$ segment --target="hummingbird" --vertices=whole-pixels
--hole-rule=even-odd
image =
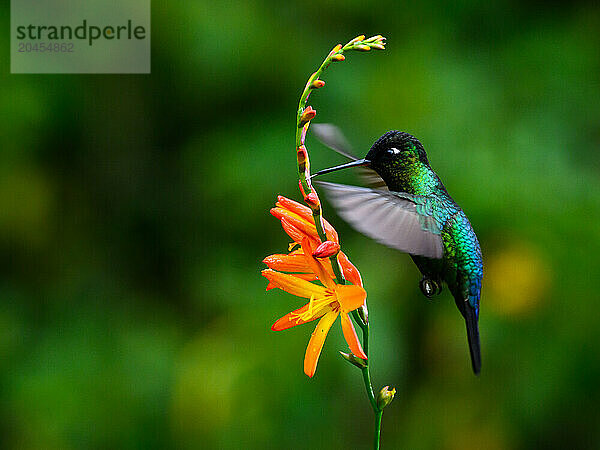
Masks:
[[[409,253],[422,275],[419,285],[423,294],[429,298],[441,293],[443,284],[447,286],[454,298],[457,307],[465,320],[472,367],[475,374],[479,374],[481,366],[480,345],[478,324],[480,296],[483,272],[481,249],[476,235],[465,213],[450,195],[439,177],[431,167],[422,143],[409,133],[394,130],[387,132],[376,140],[363,160],[356,158],[347,149],[347,142],[337,127],[329,124],[315,124],[311,127],[318,139],[328,146],[352,160],[348,163],[318,171],[312,177],[352,167],[369,168],[370,187],[361,187],[314,181],[323,187],[328,197],[340,216],[358,231],[387,246]]]

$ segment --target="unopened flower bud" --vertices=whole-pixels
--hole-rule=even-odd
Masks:
[[[307,205],[314,211],[319,209],[320,207],[320,202],[317,194],[314,191],[304,196],[304,200]]]
[[[375,49],[381,50],[385,50],[385,46],[382,44],[371,44],[371,47]]]
[[[340,249],[340,244],[328,240],[320,244],[313,252],[313,256],[319,258],[324,258],[332,256],[337,255]]]
[[[345,60],[345,56],[342,54],[337,54],[332,57],[333,62],[334,61],[343,61]]]
[[[370,51],[371,47],[368,45],[358,45],[354,47],[361,51]]]
[[[365,39],[365,35],[362,35],[358,36],[350,41],[350,43],[353,43],[363,41]]]
[[[382,388],[377,397],[377,405],[380,411],[392,402],[396,393],[396,388],[389,389],[389,385]]]
[[[365,368],[368,364],[368,361],[361,358],[356,357],[354,354],[350,353],[345,353],[340,351],[341,356],[349,362],[355,366],[361,369]]]
[[[308,155],[305,146],[302,145],[297,148],[297,158],[298,164],[305,164],[308,158]]]
[[[385,40],[385,38],[381,35],[375,35],[365,40],[365,43],[367,43],[381,41]]]
[[[299,180],[299,188],[301,193],[303,197],[306,197],[305,190],[304,192],[304,187],[302,183],[302,180]]]
[[[331,53],[335,53],[339,51],[342,47],[342,44],[337,44],[331,51]]]
[[[362,304],[357,310],[357,312],[360,318],[364,325],[368,325],[368,311],[366,303]]]
[[[314,110],[311,106],[307,106],[302,113],[300,117],[300,122],[299,120],[298,128],[302,127],[316,116],[316,110]]]
[[[302,193],[303,197],[305,196],[303,183],[310,185],[310,164],[306,150],[304,146],[299,146],[297,150],[298,169],[300,178],[299,182],[300,184],[300,190]]]
[[[323,80],[317,79],[318,80],[314,80],[311,84],[311,88],[313,89],[317,89],[322,87],[326,84],[325,83]]]

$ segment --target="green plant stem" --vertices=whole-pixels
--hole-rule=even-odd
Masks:
[[[372,48],[384,50],[385,39],[380,34],[367,39],[362,36],[356,38],[350,41],[344,46],[340,44],[333,49],[324,60],[316,72],[311,75],[308,80],[301,95],[298,106],[297,114],[295,143],[297,149],[304,144],[304,139],[308,130],[310,122],[301,126],[301,116],[305,109],[308,98],[314,89],[313,82],[318,80],[327,67],[346,51],[356,50],[363,51],[368,51]],[[301,185],[307,195],[313,190],[309,181],[306,176],[308,174],[298,164],[298,173]],[[337,261],[333,264],[335,275],[341,274],[339,267],[336,273],[335,268]],[[342,283],[343,277],[339,277],[337,282]],[[321,210],[319,206],[317,213],[321,217]],[[315,223],[319,229],[316,218]]]
[[[361,369],[366,390],[369,400],[375,413],[379,410],[375,397],[371,382],[370,376],[369,363],[367,362],[366,366]],[[369,324],[363,324],[363,323],[356,310],[352,312],[353,319],[360,326],[362,333],[362,341],[363,350],[368,357],[369,345]]]
[[[370,372],[370,366],[367,360],[367,365],[361,369],[365,388],[375,416],[374,445],[373,449],[378,450],[380,443],[381,425],[383,410],[378,407],[371,381]],[[369,344],[369,323],[364,323],[355,309],[352,314],[354,320],[359,326],[361,328],[363,340],[362,344],[364,353],[368,356]]]
[[[321,64],[318,70],[309,77],[299,101],[297,113],[295,141],[297,152],[303,144],[311,122],[302,123],[302,116],[306,108],[306,104],[311,92],[316,88],[313,83],[318,79],[329,65],[343,55],[344,51],[353,50],[367,51],[372,48],[384,49],[384,38],[379,35],[365,40],[363,36],[355,38],[343,46],[339,45],[332,50]],[[383,410],[378,407],[370,377],[369,363],[367,358],[366,366],[361,369],[366,391],[375,416],[374,449],[379,450],[381,425]],[[298,173],[301,187],[305,195],[314,191],[310,182],[310,164],[307,157],[305,164],[298,160]],[[352,316],[354,320],[360,327],[362,332],[363,350],[368,358],[369,345],[369,324],[362,321],[358,312],[354,309]],[[313,211],[313,218],[321,243],[328,239],[323,228],[322,215],[322,209],[319,204]],[[329,258],[330,260],[337,284],[345,284],[345,280],[336,255]]]
[[[375,423],[374,444],[374,448],[375,450],[379,450],[380,446],[381,425],[383,410],[379,410],[375,415]]]

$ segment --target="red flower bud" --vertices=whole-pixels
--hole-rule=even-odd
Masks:
[[[308,155],[305,146],[302,145],[297,148],[297,158],[298,164],[304,164],[308,158]]]
[[[311,106],[307,106],[302,113],[300,117],[300,121],[298,126],[299,128],[303,126],[311,120],[316,116],[316,110],[314,110]]]
[[[324,258],[336,255],[340,249],[340,245],[332,241],[325,241],[318,246],[313,252],[313,256],[319,258]]]
[[[343,61],[345,60],[345,56],[342,54],[337,54],[332,57],[333,62],[334,61]]]
[[[316,89],[323,87],[325,84],[326,83],[322,80],[316,79],[318,80],[314,80],[311,84],[311,88]]]
[[[313,210],[318,210],[320,207],[320,202],[317,194],[314,191],[309,193],[309,194],[304,196],[304,200],[307,205]]]
[[[301,193],[304,198],[306,197],[306,195],[303,187],[302,182],[303,181],[299,180],[299,188]]]

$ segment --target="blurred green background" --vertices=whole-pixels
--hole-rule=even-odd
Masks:
[[[312,325],[276,333],[269,326],[302,301],[279,291],[265,292],[266,281],[260,274],[264,255],[286,251],[288,238],[268,211],[279,193],[298,200],[293,136],[295,112],[302,87],[332,46],[362,33],[388,37],[386,52],[353,53],[325,73],[326,87],[310,97],[320,122],[334,122],[345,130],[358,154],[364,155],[374,140],[390,128],[409,131],[424,142],[431,164],[470,218],[481,241],[486,266],[481,311],[483,370],[478,378],[471,373],[464,324],[448,292],[429,303],[418,290],[419,275],[408,256],[385,248],[352,231],[328,207],[325,213],[341,234],[343,247],[361,271],[367,289],[372,331],[371,361],[375,386],[396,385],[398,395],[383,417],[383,448],[428,449],[600,448],[600,340],[597,285],[600,273],[600,8],[596,2],[499,2],[485,6],[476,1],[399,3],[324,0],[284,3],[267,0],[247,2],[152,2],[152,75],[10,75],[8,33],[4,33],[0,93],[0,447],[29,449],[182,448],[249,449],[370,448],[372,417],[359,372],[336,354],[345,348],[338,325],[331,330],[314,380],[302,374],[302,360]],[[313,168],[322,168],[344,160],[308,136]],[[0,6],[0,23],[9,30],[9,8]],[[329,178],[357,184],[352,173]]]

